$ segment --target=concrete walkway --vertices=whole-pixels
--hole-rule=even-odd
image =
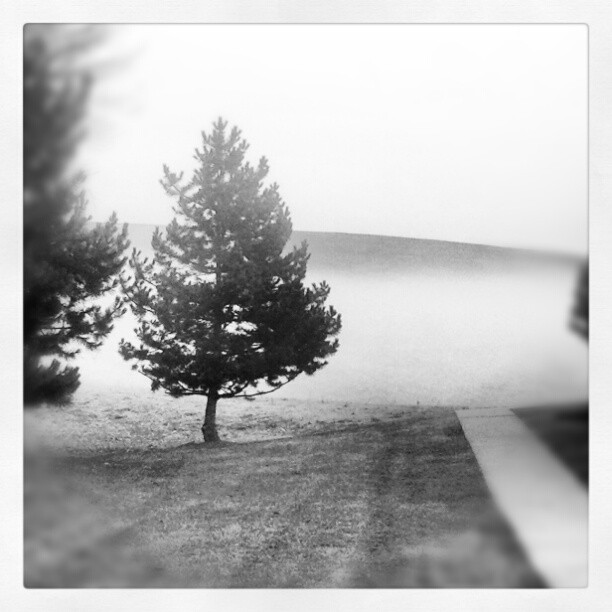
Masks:
[[[471,409],[456,411],[467,439],[472,447],[493,497],[510,524],[532,564],[550,587],[586,587],[588,578],[588,514],[587,491],[581,484],[510,410]]]

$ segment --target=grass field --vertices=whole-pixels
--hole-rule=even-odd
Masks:
[[[230,400],[219,403],[218,424],[223,443],[212,447],[200,444],[205,398],[188,397],[177,400],[149,390],[149,381],[130,369],[116,352],[120,337],[130,337],[135,321],[126,314],[100,349],[79,355],[83,383],[70,406],[27,411],[26,512],[26,583],[31,586],[384,587],[470,586],[513,587],[542,585],[491,500],[480,470],[452,409],[440,406],[517,406],[586,396],[587,347],[567,326],[579,261],[475,245],[340,234],[296,234],[292,240],[308,239],[311,245],[310,280],[327,280],[332,288],[330,300],[344,316],[339,351],[322,371],[256,401]],[[148,249],[152,226],[130,226],[130,234],[136,247]]]
[[[174,401],[159,394],[155,405],[108,392],[57,410],[41,410],[25,415],[30,450],[26,464],[26,585],[33,586],[346,587],[534,587],[542,585],[491,500],[477,464],[453,410],[446,408],[356,405],[334,402],[309,405],[302,401],[280,400],[220,404],[220,434],[226,441],[210,447],[200,443],[201,402]]]

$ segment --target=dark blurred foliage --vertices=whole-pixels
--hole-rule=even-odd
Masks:
[[[575,298],[571,316],[571,326],[574,331],[588,341],[589,333],[589,267],[587,261],[581,269],[579,276],[575,294]]]
[[[125,262],[123,254],[128,245],[126,226],[120,231],[115,213],[104,225],[94,225],[87,216],[82,174],[72,172],[70,165],[78,145],[83,137],[88,97],[93,80],[93,70],[82,60],[97,41],[96,31],[86,27],[29,25],[24,32],[24,391],[26,406],[43,402],[61,403],[67,400],[80,384],[78,368],[65,365],[62,360],[74,357],[82,346],[96,349],[111,330],[113,319],[124,311],[122,299],[117,297],[111,305],[104,308],[93,300],[112,291],[119,283],[118,275]]]

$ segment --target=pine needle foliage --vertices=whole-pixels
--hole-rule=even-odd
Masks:
[[[195,152],[197,166],[190,181],[164,167],[162,186],[175,201],[175,217],[163,232],[156,230],[152,239],[154,257],[149,260],[134,250],[130,262],[134,275],[123,285],[139,323],[136,332],[141,344],[122,341],[120,351],[125,360],[136,360],[133,367],[152,380],[152,390],[162,388],[172,396],[201,395],[207,397],[208,432],[203,426],[205,440],[217,440],[214,416],[217,398],[252,397],[274,391],[304,373],[311,375],[326,365],[328,357],[337,352],[341,318],[332,306],[325,306],[331,288],[324,282],[307,286],[304,282],[309,256],[306,242],[288,252],[285,248],[292,231],[290,215],[276,184],[264,185],[269,169],[265,157],[254,167],[245,159],[248,145],[237,128],[228,129],[226,120],[218,119],[209,133],[202,133],[202,148]]]
[[[90,43],[89,32],[68,30],[66,36],[52,26],[27,26],[24,37],[24,375],[24,400],[26,405],[67,402],[79,385],[79,370],[64,363],[78,354],[80,348],[97,349],[112,329],[114,319],[124,312],[123,297],[119,293],[110,306],[103,307],[97,299],[119,288],[119,274],[126,261],[124,253],[128,247],[127,228],[119,229],[116,215],[112,215],[107,224],[93,225],[86,213],[87,204],[82,186],[83,177],[70,171],[71,161],[83,134],[83,124],[91,81],[91,72],[76,65],[75,58]]]

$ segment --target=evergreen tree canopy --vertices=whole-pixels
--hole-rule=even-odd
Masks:
[[[82,176],[69,177],[69,165],[81,137],[91,76],[85,69],[78,69],[70,63],[70,56],[85,44],[84,40],[72,38],[56,39],[45,29],[27,26],[24,39],[24,396],[26,405],[45,401],[60,402],[67,400],[79,385],[78,368],[66,366],[62,361],[78,354],[78,344],[91,348],[97,348],[112,328],[113,318],[122,313],[122,298],[118,296],[110,307],[103,308],[92,300],[117,287],[119,273],[125,262],[123,253],[127,247],[127,226],[120,233],[115,215],[104,225],[93,227],[85,213],[86,201],[81,186]]]
[[[208,431],[203,427],[205,440],[217,440],[214,415],[217,398],[249,397],[274,391],[303,373],[312,374],[327,363],[326,358],[337,351],[341,319],[333,307],[324,305],[331,289],[325,282],[304,287],[308,255],[306,242],[284,254],[284,248],[292,232],[290,216],[276,185],[263,186],[269,165],[263,157],[255,168],[244,160],[248,146],[237,127],[227,131],[227,123],[219,118],[210,134],[202,133],[203,147],[195,152],[197,167],[189,183],[164,166],[163,188],[176,200],[175,217],[163,234],[157,229],[151,242],[156,256],[150,261],[134,251],[130,262],[134,271],[133,277],[124,286],[139,321],[137,334],[142,344],[138,346],[122,340],[120,351],[125,359],[139,361],[134,367],[151,379],[153,389],[163,388],[172,396],[199,395],[208,396],[207,411]]]

